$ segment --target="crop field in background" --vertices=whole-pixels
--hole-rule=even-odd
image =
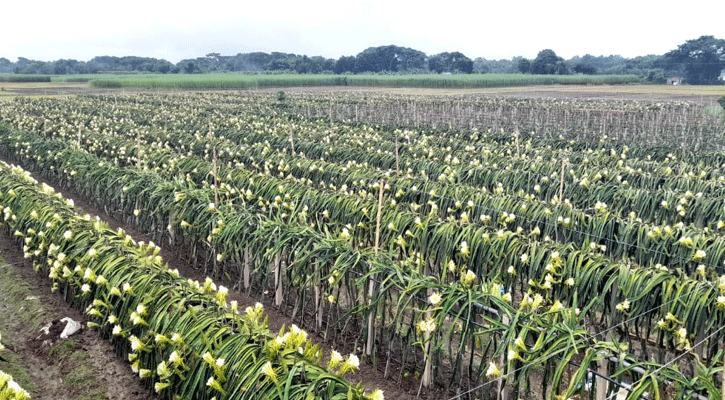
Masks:
[[[334,91],[341,92],[369,91],[411,95],[482,96],[526,98],[559,98],[664,101],[674,100],[695,102],[708,106],[716,106],[717,99],[722,96],[724,91],[722,86],[685,85],[675,86],[638,84],[634,76],[547,76],[486,74],[482,75],[403,75],[396,76],[364,75],[268,75],[234,74],[168,75],[147,74],[92,74],[94,75],[25,76],[0,75],[0,101],[19,96],[49,96],[91,93],[126,92],[149,90],[173,91],[184,90],[206,90],[225,89],[305,91]],[[50,82],[30,82],[41,79],[50,78]]]
[[[438,88],[462,88],[519,86],[547,84],[618,84],[639,82],[638,77],[631,75],[602,75],[598,76],[568,75],[555,76],[551,75],[496,74],[426,75],[274,75],[252,74],[214,74],[192,75],[122,75],[111,78],[91,79],[90,84],[95,87],[105,88],[184,89],[198,90],[213,89],[252,89],[268,87],[323,86],[403,87]]]
[[[449,88],[476,88],[560,84],[568,85],[597,84],[625,84],[638,82],[639,78],[633,75],[560,75],[482,74],[439,75],[435,74],[409,75],[309,75],[287,74],[246,74],[227,73],[223,74],[108,74],[41,76],[0,74],[0,83],[54,82],[59,83],[88,83],[91,87],[109,89],[119,88],[185,90],[234,89],[255,89],[269,87],[343,86],[380,87]]]
[[[61,190],[73,190],[180,255],[224,285],[260,297],[268,295],[300,325],[377,367],[383,380],[414,376],[422,394],[444,399],[593,398],[721,398],[725,314],[725,120],[700,104],[682,101],[485,96],[478,92],[455,96],[392,90],[289,90],[156,93],[109,93],[74,97],[20,98],[0,103],[0,153],[57,184]],[[3,166],[0,192],[4,223],[19,235],[39,270],[91,309],[89,320],[142,370],[160,394],[243,399],[262,392],[280,398],[349,396],[374,399],[342,378],[359,359],[322,355],[295,329],[277,336],[265,330],[261,309],[237,313],[211,285],[185,281],[153,257],[155,245],[131,243],[123,233],[104,232],[102,222],[72,216],[72,206],[30,181],[23,171]],[[156,294],[168,289],[174,296],[144,297],[122,290],[126,281]],[[203,321],[214,341],[191,325],[193,318]],[[684,94],[676,89],[651,89],[650,95]],[[183,340],[171,341],[170,325]],[[588,93],[589,85],[571,90]]]

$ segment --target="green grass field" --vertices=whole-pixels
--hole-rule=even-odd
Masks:
[[[326,86],[396,87],[431,88],[474,88],[561,84],[621,84],[639,82],[639,77],[632,75],[598,75],[594,76],[574,75],[560,75],[484,74],[458,75],[438,75],[434,74],[418,75],[284,75],[262,74],[219,74],[185,75],[131,74],[133,75],[113,75],[91,76],[89,81],[92,86],[100,88],[184,89],[189,90],[218,89],[245,89],[277,87]],[[76,75],[74,82],[81,78]]]
[[[51,82],[51,77],[46,75],[32,75],[12,74],[8,74],[2,73],[0,76],[0,82],[24,83],[31,82]]]

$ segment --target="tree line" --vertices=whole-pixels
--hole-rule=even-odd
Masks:
[[[676,49],[670,51],[661,56],[653,55],[644,56],[627,59],[620,56],[596,57],[588,54],[582,57],[575,57],[567,61],[557,55],[553,50],[547,49],[540,51],[535,59],[531,60],[521,58],[517,60],[516,65],[518,72],[536,74],[567,74],[571,73],[590,74],[639,74],[644,76],[646,80],[658,83],[665,83],[668,76],[676,76],[684,78],[687,84],[723,84],[725,76],[725,40],[716,38],[712,36],[702,36],[697,39],[687,41]]]
[[[267,53],[262,52],[242,53],[232,56],[224,56],[218,53],[210,53],[203,57],[182,60],[175,64],[162,59],[132,56],[119,57],[109,56],[97,56],[88,61],[65,59],[53,61],[40,61],[19,57],[17,62],[12,62],[6,58],[0,58],[0,73],[61,75],[70,74],[95,74],[104,72],[177,73],[246,72],[289,72],[303,74],[332,73],[425,73],[429,72],[446,73],[473,73],[473,60],[459,52],[446,52],[430,56],[421,51],[399,46],[385,46],[371,47],[354,56],[343,56],[336,60],[329,58],[277,52]]]
[[[260,52],[242,53],[232,56],[224,56],[218,53],[210,53],[203,57],[182,60],[175,64],[163,59],[131,56],[122,57],[99,56],[87,61],[64,59],[46,62],[19,57],[17,62],[12,62],[6,58],[0,58],[0,73],[60,75],[69,74],[95,74],[104,72],[151,73],[172,73],[249,72],[314,74],[322,73],[502,73],[551,74],[635,74],[652,83],[664,83],[668,76],[682,76],[689,84],[722,84],[725,67],[725,40],[709,36],[702,36],[698,39],[690,40],[664,55],[651,55],[629,58],[616,55],[604,56],[584,55],[565,60],[550,49],[541,50],[535,58],[530,60],[522,57],[515,57],[510,60],[489,60],[479,57],[473,60],[459,52],[445,52],[429,56],[418,50],[394,45],[370,47],[354,56],[343,56],[337,59],[277,52],[268,53]]]

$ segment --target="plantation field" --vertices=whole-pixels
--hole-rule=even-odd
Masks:
[[[59,322],[51,331],[53,335],[43,337],[40,328],[65,317],[82,320],[82,313],[72,308],[58,296],[50,292],[50,286],[47,279],[35,273],[29,265],[24,265],[23,252],[7,235],[0,235],[0,329],[1,339],[4,349],[0,350],[0,371],[10,374],[17,383],[30,394],[31,398],[39,400],[72,399],[92,399],[111,398],[135,400],[150,400],[152,396],[123,361],[109,357],[113,351],[112,347],[94,332],[86,330],[65,339],[57,338],[65,323]],[[4,385],[0,378],[0,389]]]
[[[0,103],[0,152],[60,187],[74,192],[123,224],[109,230],[103,221],[74,215],[74,204],[37,184],[18,168],[3,167],[0,183],[3,223],[24,242],[24,252],[55,285],[77,297],[93,326],[143,373],[141,377],[161,395],[179,394],[199,398],[251,398],[250,386],[277,398],[338,397],[380,399],[380,392],[349,382],[360,361],[374,372],[363,377],[400,386],[405,393],[434,399],[553,398],[719,398],[725,321],[725,121],[698,103],[569,98],[437,95],[381,91],[271,90],[188,93],[118,93],[62,98],[22,98]],[[131,226],[205,275],[269,304],[330,345],[322,353],[296,328],[273,335],[254,306],[243,313],[227,302],[227,290],[164,265],[158,246],[132,240],[121,228]],[[191,317],[203,323],[205,334],[189,323]],[[124,284],[150,292],[140,297]],[[661,95],[687,95],[664,88]],[[183,341],[166,340],[177,332]]]
[[[92,92],[86,83],[46,82],[19,83],[15,82],[2,82],[0,85],[0,101],[5,101],[10,100],[18,96],[31,97],[64,96]]]
[[[0,100],[7,100],[17,96],[50,96],[149,90],[192,90],[239,89],[269,91],[281,89],[292,92],[378,92],[405,95],[464,96],[479,96],[521,98],[628,100],[653,101],[657,102],[682,101],[694,102],[704,106],[717,107],[717,101],[725,92],[722,86],[703,86],[642,85],[627,77],[542,77],[519,75],[467,75],[364,76],[244,75],[221,75],[213,74],[188,76],[130,75],[96,74],[91,75],[53,76],[51,82],[0,82]]]
[[[384,87],[393,88],[400,87],[423,88],[479,88],[561,84],[565,85],[600,84],[625,84],[638,82],[638,77],[631,75],[602,75],[598,76],[566,75],[560,76],[546,75],[497,74],[435,75],[320,75],[244,74],[227,73],[223,74],[162,75],[156,74],[108,74],[86,75],[64,75],[49,77],[42,77],[48,80],[48,84],[57,84],[62,83],[67,85],[85,83],[91,88],[108,89],[179,90],[250,89],[256,89],[272,87]],[[0,75],[0,83],[9,90],[14,86],[26,86],[33,80],[41,77],[27,76]]]
[[[479,96],[517,98],[552,99],[572,99],[585,100],[589,99],[606,100],[618,100],[623,101],[632,100],[658,102],[679,101],[693,102],[705,106],[718,106],[717,100],[725,94],[725,87],[718,85],[709,86],[705,85],[682,85],[678,86],[670,85],[647,85],[637,84],[615,85],[604,84],[592,85],[574,85],[535,85],[485,88],[468,88],[446,89],[424,88],[396,88],[312,87],[295,87],[282,89],[291,92],[347,92],[374,91],[399,95],[428,96],[461,96],[466,97]],[[280,89],[264,89],[268,91],[276,91]]]
[[[184,89],[198,90],[213,89],[255,89],[267,87],[345,86],[382,87],[460,88],[519,86],[542,84],[617,84],[638,82],[638,77],[631,75],[602,75],[598,76],[566,75],[479,74],[441,75],[434,74],[422,75],[280,75],[258,74],[229,74],[175,75],[120,75],[110,78],[95,78],[90,81],[91,86],[102,88]]]

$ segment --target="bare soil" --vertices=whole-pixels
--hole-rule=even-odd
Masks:
[[[0,370],[8,371],[30,393],[32,398],[42,400],[103,399],[149,400],[155,398],[131,370],[128,364],[114,357],[113,346],[89,329],[84,329],[66,339],[58,338],[66,324],[58,322],[62,318],[68,317],[85,323],[82,313],[66,304],[59,294],[52,293],[50,281],[33,270],[30,263],[23,258],[20,244],[3,231],[0,235],[0,254],[4,259],[2,278],[7,281],[0,285],[0,329],[3,333],[3,342],[8,348],[2,353],[10,362],[0,362]],[[38,325],[46,325],[57,321],[49,330],[48,336],[37,329]]]

